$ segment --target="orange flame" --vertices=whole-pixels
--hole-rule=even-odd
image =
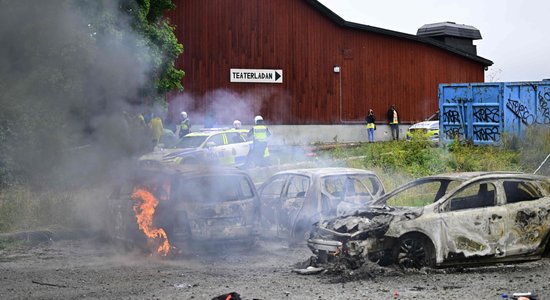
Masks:
[[[153,239],[158,238],[162,238],[163,240],[162,244],[158,247],[157,252],[165,256],[167,255],[170,249],[170,246],[166,232],[161,228],[155,228],[152,226],[155,210],[158,205],[158,201],[152,193],[143,188],[134,188],[132,199],[141,199],[142,203],[136,203],[133,207],[139,227],[147,237]]]

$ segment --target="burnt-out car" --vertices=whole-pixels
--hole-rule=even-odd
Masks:
[[[281,238],[288,239],[292,242],[305,241],[304,235],[315,222],[361,209],[384,194],[384,187],[378,176],[374,173],[367,170],[348,168],[314,168],[310,169],[299,169],[277,172],[258,188],[262,210],[262,226],[267,235],[275,235]]]
[[[477,265],[511,261],[533,260],[548,252],[550,234],[550,177],[529,174],[494,172],[468,172],[424,177],[404,185],[387,194],[376,201],[366,210],[353,214],[335,218],[317,223],[308,240],[308,245],[320,262],[341,259],[359,266],[365,259],[384,264],[394,263],[405,268],[419,268],[425,266]]]
[[[234,242],[243,245],[251,245],[258,236],[259,218],[259,199],[254,185],[249,175],[244,171],[228,167],[171,165],[162,166],[140,167],[128,182],[117,188],[111,197],[111,208],[114,225],[112,234],[116,239],[140,245],[150,244],[159,245],[159,252],[166,254],[174,249],[182,250],[191,249],[214,243],[222,243],[226,245]]]

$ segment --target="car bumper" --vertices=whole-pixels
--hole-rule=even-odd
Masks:
[[[335,253],[340,253],[343,245],[342,242],[332,240],[316,239],[308,239],[307,242],[308,247],[315,253],[317,253],[320,251],[324,251],[330,254]]]

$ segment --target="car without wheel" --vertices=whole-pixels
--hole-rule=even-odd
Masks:
[[[322,221],[316,224],[308,240],[308,245],[320,263],[342,259],[357,267],[367,260],[377,262],[382,265],[394,263],[404,268],[439,267],[457,265],[477,265],[513,261],[534,260],[549,252],[550,226],[550,177],[529,174],[502,172],[465,172],[424,177],[410,182],[379,198],[366,210],[345,216]]]

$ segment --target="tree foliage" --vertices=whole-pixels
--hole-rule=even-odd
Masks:
[[[175,69],[175,61],[184,48],[176,40],[173,26],[162,16],[165,11],[174,7],[170,0],[59,0],[55,2],[24,0],[0,0],[0,103],[0,188],[21,181],[61,181],[104,172],[116,160],[137,154],[136,140],[150,138],[146,136],[130,136],[123,112],[134,113],[142,109],[139,105],[159,99],[169,90],[180,89],[183,71]]]

